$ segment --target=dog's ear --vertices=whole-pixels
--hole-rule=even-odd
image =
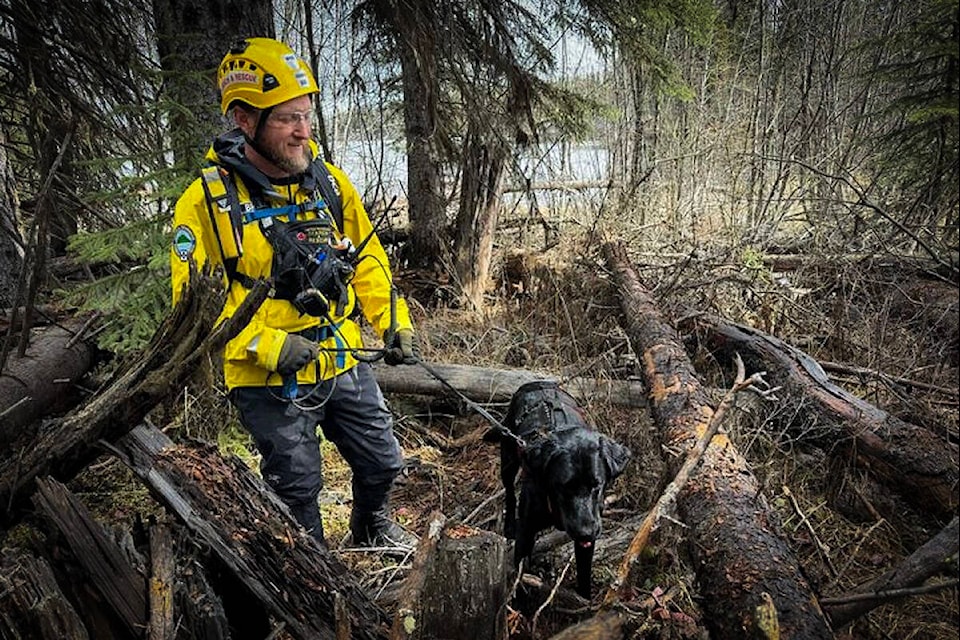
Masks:
[[[627,463],[631,456],[631,452],[628,448],[601,434],[600,437],[600,452],[607,474],[606,478],[607,482],[611,481],[620,475],[624,470]]]

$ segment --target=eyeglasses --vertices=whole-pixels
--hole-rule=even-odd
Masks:
[[[272,112],[268,118],[267,122],[287,127],[292,127],[304,122],[308,127],[312,124],[313,110],[307,110],[305,111],[281,112]]]

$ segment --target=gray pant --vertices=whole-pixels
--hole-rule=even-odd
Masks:
[[[315,428],[319,425],[325,438],[334,443],[351,468],[353,475],[354,512],[369,513],[384,508],[392,482],[402,467],[400,447],[393,432],[393,421],[369,364],[361,363],[352,369],[334,378],[315,385],[301,385],[298,402],[306,406],[303,410],[280,398],[280,387],[236,387],[230,393],[230,399],[239,412],[241,422],[251,434],[261,455],[261,471],[264,478],[306,529],[321,531],[317,497],[323,485],[320,450]]]

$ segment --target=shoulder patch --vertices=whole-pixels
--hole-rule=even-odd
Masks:
[[[174,229],[173,238],[173,248],[180,261],[186,262],[193,253],[196,247],[196,237],[192,230],[186,225],[179,225]]]

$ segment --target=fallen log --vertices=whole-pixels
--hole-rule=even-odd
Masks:
[[[75,341],[73,332],[69,328],[50,326],[41,329],[35,327],[32,342],[22,358],[15,351],[10,354],[0,376],[0,450],[10,447],[31,423],[43,416],[69,411],[83,399],[76,383],[89,372],[94,363],[94,349],[82,341]]]
[[[213,445],[199,444],[192,447],[176,445],[157,429],[142,424],[116,442],[115,451],[162,503],[181,520],[202,547],[207,549],[246,590],[273,616],[284,625],[285,632],[298,640],[335,639],[338,622],[335,618],[337,593],[343,598],[353,638],[359,640],[384,640],[391,624],[385,612],[370,600],[341,563],[302,529],[271,490],[237,458],[222,458]]]
[[[47,475],[66,481],[81,470],[102,452],[96,445],[99,440],[113,441],[141,422],[146,413],[185,383],[209,353],[219,353],[223,346],[244,327],[269,293],[269,284],[262,280],[254,287],[233,316],[210,333],[222,307],[224,296],[221,277],[204,272],[192,274],[191,283],[180,303],[168,315],[145,350],[122,367],[93,399],[65,418],[44,427],[30,443],[9,452],[0,459],[0,524],[7,524],[15,520],[32,492],[36,478]]]
[[[536,380],[555,378],[523,370],[493,369],[461,364],[429,363],[431,367],[452,386],[471,400],[480,403],[507,403],[522,384]],[[605,402],[618,405],[642,408],[647,406],[646,389],[640,381],[585,378],[577,377],[562,382],[562,387],[579,400]],[[414,365],[406,366],[393,366],[377,365],[374,369],[378,382],[385,393],[437,396],[452,395],[448,387],[439,381],[423,367]]]
[[[766,503],[753,473],[732,442],[722,433],[714,437],[704,452],[698,474],[691,477],[677,497],[679,516],[688,525],[687,538],[704,599],[703,607],[715,638],[765,637],[771,616],[778,622],[780,638],[830,638],[834,637],[810,587],[802,575],[796,557],[781,535],[778,516]],[[714,411],[675,330],[667,324],[649,293],[641,284],[621,243],[604,243],[604,255],[616,281],[622,307],[624,328],[636,353],[641,354],[643,377],[649,390],[650,412],[660,431],[664,450],[681,453],[666,460],[672,476],[677,474],[685,452],[706,431]]]
[[[960,473],[958,469],[958,447],[926,429],[905,422],[833,384],[818,363],[807,354],[775,337],[755,329],[709,316],[697,316],[685,321],[684,327],[697,334],[714,355],[726,359],[738,352],[750,369],[766,371],[769,384],[783,388],[783,401],[802,406],[802,411],[780,411],[782,415],[803,415],[803,422],[793,421],[786,426],[794,437],[855,461],[857,465],[869,471],[882,485],[904,497],[908,503],[945,521],[957,510]]]
[[[934,537],[893,568],[874,580],[853,590],[853,595],[869,596],[861,598],[841,597],[821,600],[835,628],[843,627],[877,607],[896,598],[887,594],[893,594],[904,598],[907,589],[921,585],[928,579],[937,575],[957,575],[957,561],[960,544],[958,519],[955,515],[950,523]]]

